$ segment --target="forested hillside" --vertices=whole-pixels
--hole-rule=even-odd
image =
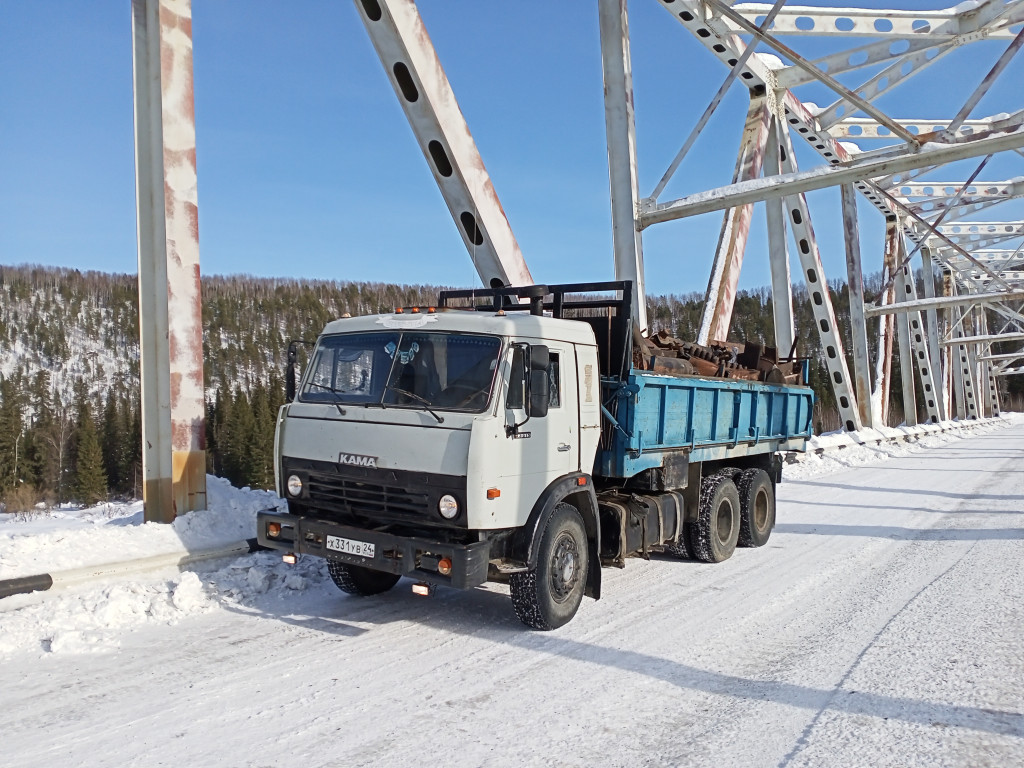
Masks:
[[[89,503],[114,495],[138,495],[140,486],[137,289],[136,276],[25,266],[0,266],[0,496],[9,510],[37,503],[72,500]],[[435,304],[439,287],[213,276],[202,281],[209,470],[239,485],[270,487],[273,477],[271,458],[274,414],[284,398],[282,368],[289,339],[314,339],[326,322],[344,314],[387,312],[396,306]],[[818,428],[835,428],[834,401],[820,357],[810,301],[803,290],[796,291],[797,353],[812,357],[812,382],[821,403]],[[650,321],[655,331],[665,328],[681,339],[695,339],[703,305],[702,294],[649,296]],[[735,308],[731,338],[771,344],[773,336],[770,290],[739,291]],[[849,333],[849,303],[844,283],[830,286],[840,328]],[[882,288],[878,278],[867,281],[869,301]],[[877,332],[869,327],[869,343],[875,343]]]

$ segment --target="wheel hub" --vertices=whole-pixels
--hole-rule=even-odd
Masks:
[[[579,550],[573,537],[564,533],[557,541],[553,550],[550,565],[550,578],[552,594],[557,602],[564,602],[573,591],[579,580]]]

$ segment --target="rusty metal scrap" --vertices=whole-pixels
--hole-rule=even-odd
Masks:
[[[639,333],[634,334],[634,346],[633,359],[635,367],[664,375],[730,378],[781,384],[804,384],[801,360],[792,356],[780,358],[777,349],[750,342],[714,342],[704,345],[678,339],[664,329],[645,338]]]

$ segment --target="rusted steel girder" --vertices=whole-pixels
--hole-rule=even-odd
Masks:
[[[190,0],[132,0],[140,309],[143,466],[145,520],[171,523],[178,514],[206,507],[205,412],[199,258],[196,156]]]
[[[698,335],[698,344],[705,345],[714,340],[727,340],[744,253],[749,236],[753,209],[752,203],[728,209],[724,216],[705,300],[704,313]],[[762,171],[772,118],[766,99],[752,94],[732,183],[758,178]]]

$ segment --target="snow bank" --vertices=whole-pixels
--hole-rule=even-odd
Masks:
[[[0,657],[23,651],[47,654],[115,651],[125,630],[152,624],[172,624],[223,605],[244,602],[273,589],[301,590],[326,578],[326,569],[319,559],[305,558],[296,566],[284,565],[279,554],[261,552],[209,567],[195,566],[186,572],[173,568],[85,585],[79,589],[21,595],[4,599],[0,606]],[[17,514],[0,517],[0,579],[60,571],[165,554],[186,555],[239,542],[254,536],[256,512],[284,504],[274,493],[233,488],[225,479],[207,476],[208,510],[187,513],[170,525],[142,522],[142,502],[99,505],[85,509],[65,507],[32,515]]]
[[[232,605],[244,604],[271,590],[304,590],[311,584],[319,584],[326,579],[326,567],[320,558],[304,558],[295,566],[286,566],[277,553],[261,552],[239,558],[215,570],[178,571],[171,569],[80,590],[20,595],[5,599],[0,607],[0,658],[20,652],[34,653],[38,655],[95,653],[116,651],[125,632],[147,625],[173,625],[188,617]]]
[[[981,422],[943,422],[937,425],[924,424],[913,427],[866,429],[853,433],[838,431],[815,436],[809,439],[806,454],[790,454],[793,462],[784,468],[784,478],[799,479],[908,455],[924,449],[939,447],[969,435],[986,433],[1024,421],[1024,414],[1013,413]]]
[[[180,517],[171,525],[143,522],[142,502],[103,504],[87,509],[61,508],[36,514],[0,515],[0,579],[48,573],[169,553],[185,554],[241,541],[255,536],[255,516],[257,511],[277,507],[283,502],[271,492],[234,489],[226,480],[207,475],[208,510],[192,512]]]

